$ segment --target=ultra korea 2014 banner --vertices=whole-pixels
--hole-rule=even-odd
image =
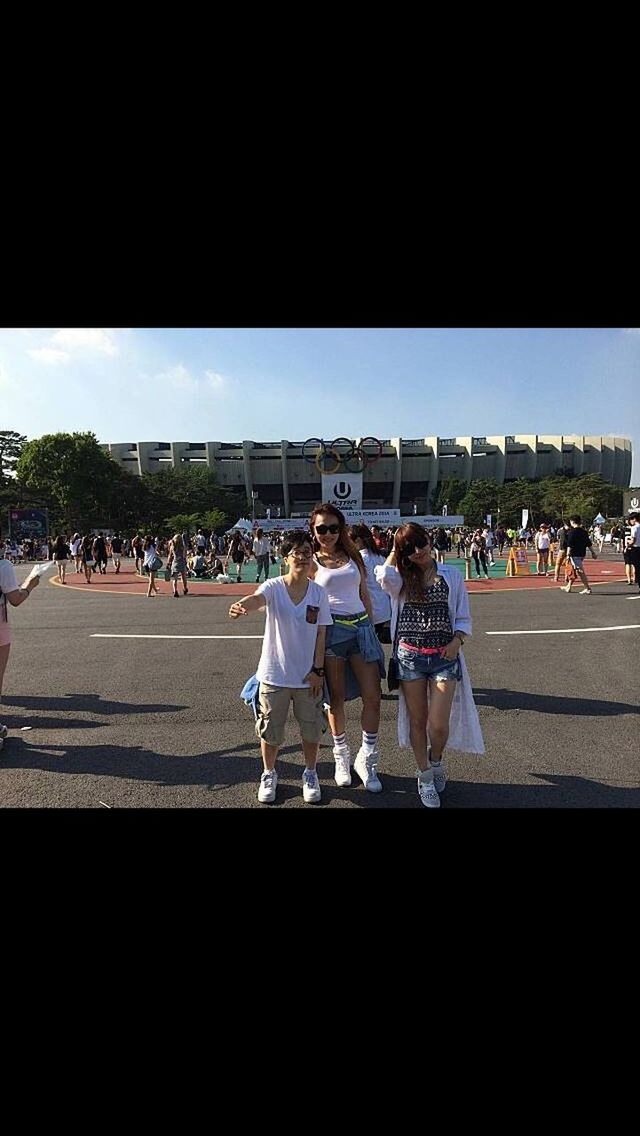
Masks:
[[[322,474],[322,500],[333,504],[342,510],[350,511],[362,509],[363,487],[363,473],[356,473],[341,472],[334,474]]]

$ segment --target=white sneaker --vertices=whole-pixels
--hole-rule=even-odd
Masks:
[[[333,752],[335,763],[335,782],[340,787],[346,787],[350,786],[352,782],[351,771],[351,758],[350,751],[348,746],[334,747]]]
[[[592,594],[592,592],[591,588],[585,588],[580,591],[580,594],[583,595],[588,594]]]
[[[566,591],[564,592],[570,593],[571,589],[571,584],[568,584],[561,587],[561,590]]]
[[[438,794],[440,794],[446,789],[447,779],[444,761],[442,761],[440,765],[436,766],[432,764],[432,768],[434,776],[434,785]]]
[[[360,748],[354,763],[354,769],[362,781],[366,790],[370,792],[377,793],[382,791],[382,784],[377,774],[377,752],[368,755]]]
[[[440,807],[440,799],[437,791],[435,787],[434,781],[424,781],[418,776],[417,783],[419,796],[423,805],[428,808],[436,808]]]
[[[277,773],[274,769],[273,771],[263,771],[258,791],[258,801],[261,803],[271,803],[275,800],[278,777]]]
[[[305,769],[303,775],[303,797],[305,802],[310,803],[318,803],[321,799],[321,790],[316,770]]]

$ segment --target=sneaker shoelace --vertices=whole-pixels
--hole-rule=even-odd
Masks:
[[[263,787],[270,789],[273,785],[274,779],[274,772],[264,772],[262,776]]]
[[[317,779],[317,774],[313,771],[305,770],[303,777],[305,782],[309,787],[314,788],[316,787]]]

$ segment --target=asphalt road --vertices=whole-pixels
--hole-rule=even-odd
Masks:
[[[2,719],[11,729],[0,757],[0,803],[3,807],[144,808],[158,807],[261,808],[255,796],[261,767],[251,714],[239,699],[240,687],[255,670],[261,642],[239,636],[262,635],[263,617],[257,614],[232,623],[227,617],[230,598],[193,593],[176,603],[169,595],[150,602],[143,596],[98,594],[53,586],[46,579],[26,604],[11,611],[14,641],[4,684]],[[613,582],[596,588],[590,597],[555,590],[501,592],[471,595],[474,632],[465,649],[488,751],[484,757],[449,754],[449,781],[442,808],[639,807],[640,775],[638,736],[638,645],[640,625],[638,590]],[[383,697],[379,767],[385,790],[381,795],[367,794],[355,776],[351,789],[337,789],[329,750],[323,747],[319,764],[322,805],[304,805],[301,793],[302,757],[293,720],[290,724],[279,764],[278,808],[422,808],[416,794],[413,755],[397,747],[395,695]],[[117,639],[92,637],[96,635],[221,635],[222,639]],[[348,734],[354,749],[359,741],[358,703],[348,707]],[[510,636],[486,632],[568,630],[572,633]]]

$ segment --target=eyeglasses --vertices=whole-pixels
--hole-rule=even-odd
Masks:
[[[320,535],[324,535],[330,533],[334,535],[338,533],[340,529],[339,524],[332,524],[328,525],[324,524],[320,524],[315,526],[316,533]]]
[[[313,558],[313,554],[311,551],[307,552],[303,552],[299,550],[293,550],[287,554],[287,555],[297,559],[309,560]]]

